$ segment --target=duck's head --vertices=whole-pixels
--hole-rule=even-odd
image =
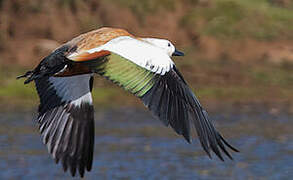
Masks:
[[[164,39],[150,38],[144,38],[142,39],[152,44],[153,45],[158,47],[165,51],[169,56],[169,57],[176,56],[184,56],[184,53],[177,50],[173,44],[168,40]]]

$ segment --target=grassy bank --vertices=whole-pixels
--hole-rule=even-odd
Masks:
[[[202,35],[212,36],[227,40],[227,39],[232,39],[251,38],[259,40],[292,39],[293,21],[292,23],[293,15],[293,3],[290,1],[283,1],[283,4],[278,4],[277,1],[271,0],[257,0],[259,1],[251,0],[216,0],[214,1],[209,1],[209,7],[203,6],[197,6],[184,16],[181,22],[183,26]]]

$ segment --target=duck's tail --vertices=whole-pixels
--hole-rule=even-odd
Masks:
[[[16,79],[25,78],[27,78],[24,83],[25,84],[27,84],[36,78],[34,76],[34,71],[28,71],[23,75],[17,76]]]

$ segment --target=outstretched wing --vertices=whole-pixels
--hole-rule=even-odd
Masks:
[[[39,112],[38,119],[39,127],[42,138],[44,144],[46,144],[49,152],[53,157],[57,164],[60,160],[65,170],[70,169],[72,175],[74,176],[77,169],[82,178],[85,170],[90,171],[92,167],[94,144],[94,112],[92,102],[91,89],[93,78],[90,74],[85,74],[81,75],[66,77],[53,77],[45,76],[35,80],[36,87],[40,98]]]
[[[239,151],[228,144],[218,131],[214,127],[208,118],[207,112],[203,108],[169,57],[158,48],[154,47],[146,42],[129,37],[121,37],[113,40],[104,45],[96,48],[73,53],[68,58],[74,61],[83,62],[83,61],[90,62],[97,58],[93,58],[94,54],[105,50],[111,52],[107,54],[106,60],[102,63],[94,68],[95,72],[101,75],[130,92],[134,94],[141,99],[146,107],[167,126],[170,125],[178,134],[183,135],[188,142],[191,142],[190,131],[191,123],[196,128],[202,147],[210,157],[210,150],[214,151],[217,156],[223,161],[221,151],[225,153],[228,157],[233,159],[225,147],[226,146],[235,151]]]

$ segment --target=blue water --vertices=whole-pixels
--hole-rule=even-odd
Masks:
[[[207,157],[200,146],[198,140],[194,139],[192,144],[186,143],[182,137],[178,136],[169,128],[163,126],[161,122],[155,119],[146,111],[142,109],[125,109],[116,109],[98,110],[96,114],[96,129],[94,162],[92,171],[86,173],[85,179],[201,179],[205,180],[214,179],[244,179],[293,179],[293,116],[288,113],[272,114],[265,110],[251,113],[232,111],[211,113],[210,117],[216,126],[231,144],[240,149],[241,153],[233,153],[234,161],[227,159],[224,163],[214,156],[212,160]],[[0,179],[71,179],[70,173],[64,173],[60,164],[56,165],[47,152],[46,148],[41,142],[37,127],[31,119],[34,113],[30,112],[15,113],[15,112],[0,113]]]

